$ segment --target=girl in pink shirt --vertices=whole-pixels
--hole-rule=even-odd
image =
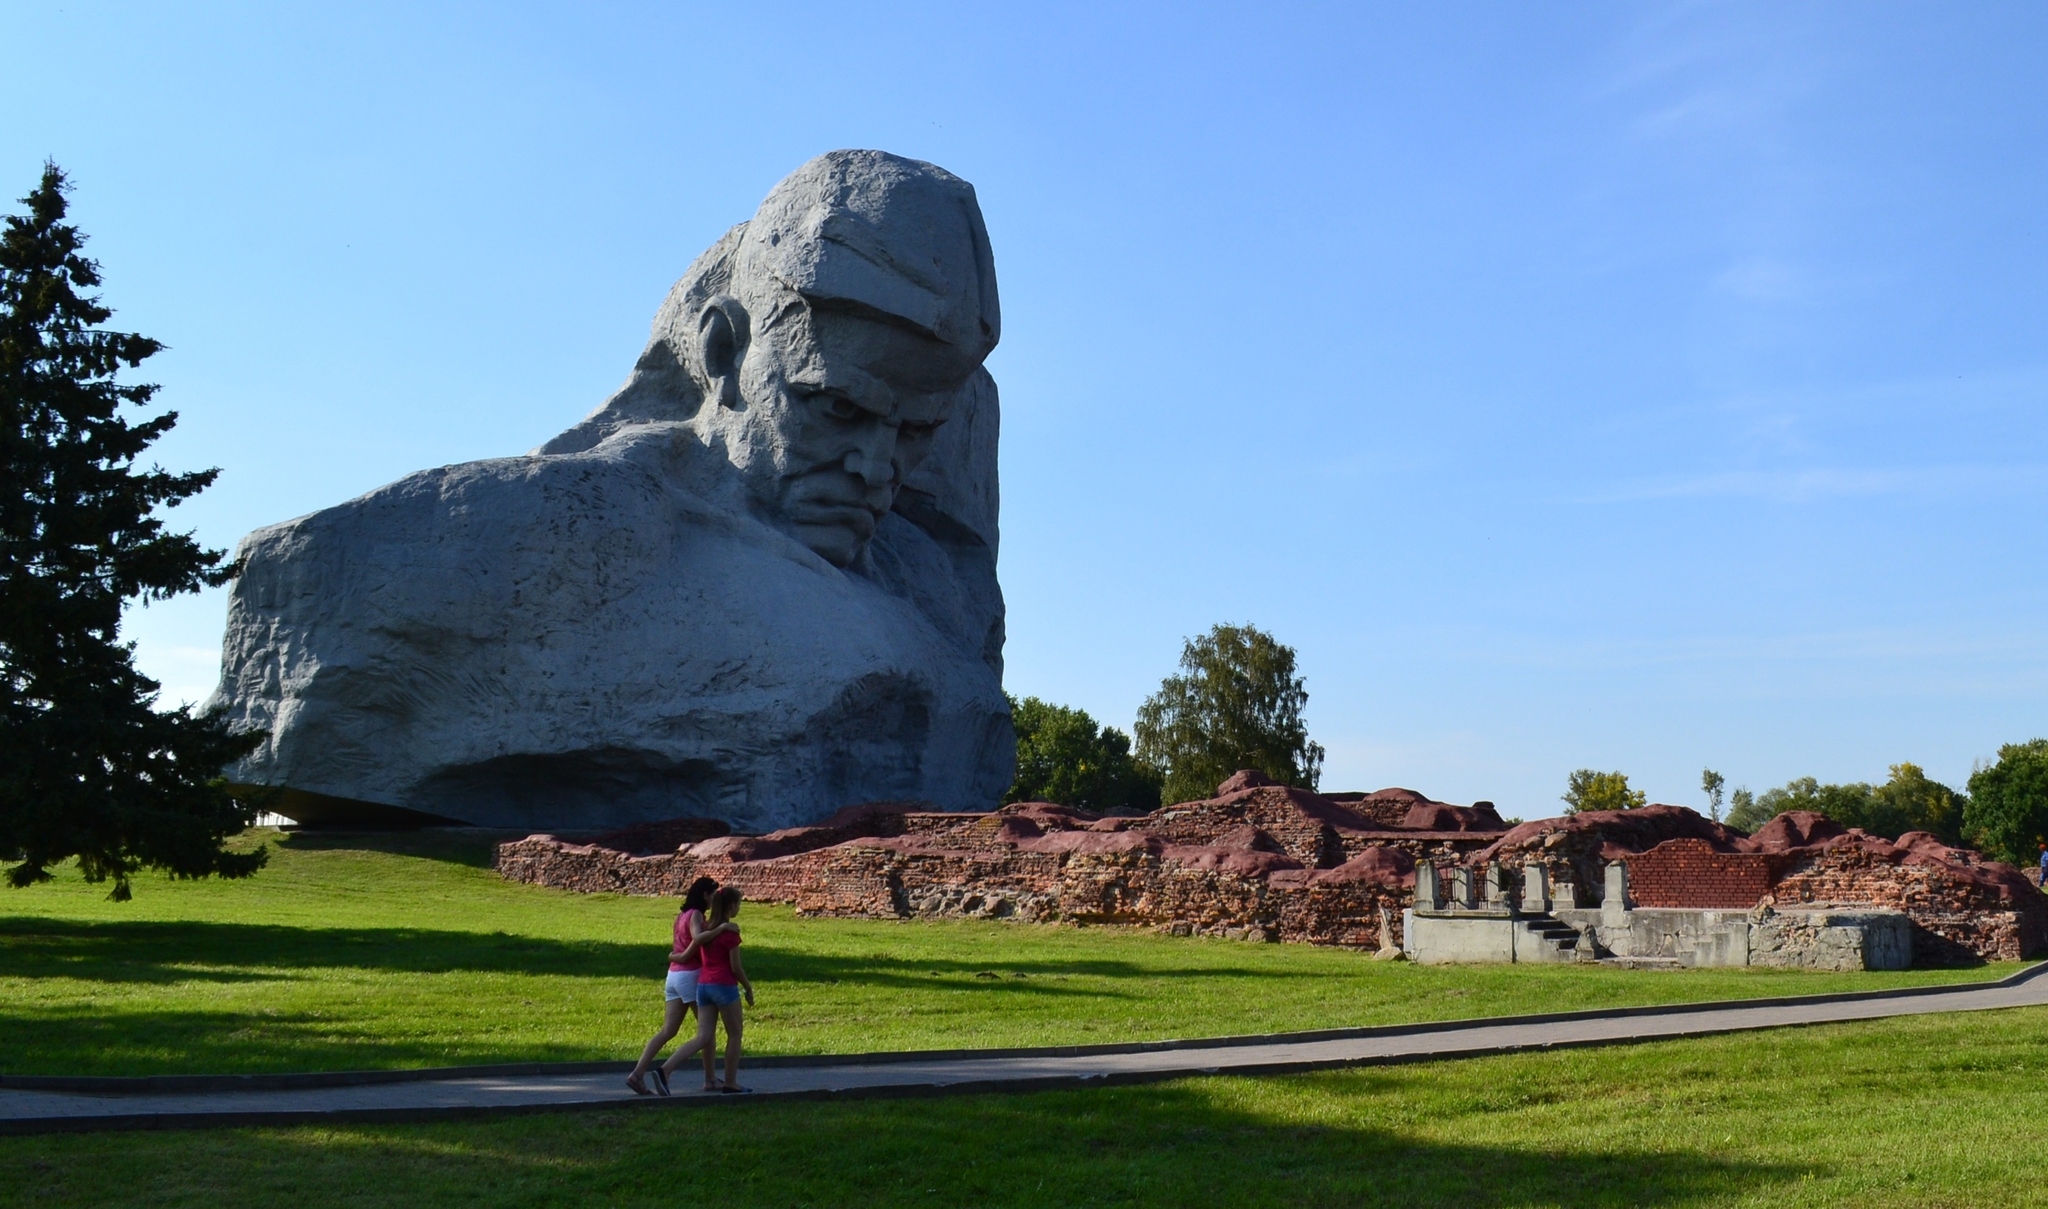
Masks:
[[[689,886],[674,925],[669,967],[664,989],[665,1011],[663,1027],[650,1039],[626,1084],[635,1094],[650,1094],[643,1080],[662,1047],[678,1033],[685,1013],[697,1010],[697,987],[702,960],[693,949],[700,935],[708,930],[705,913],[718,886],[710,877],[700,877]],[[706,1090],[716,1088],[713,1049],[702,1051]],[[666,1068],[654,1068],[657,1092],[668,1094]]]
[[[698,983],[698,1034],[694,1040],[678,1048],[663,1066],[664,1072],[671,1072],[692,1055],[701,1052],[709,1054],[717,1021],[723,1019],[727,1040],[724,1084],[715,1089],[726,1094],[748,1092],[737,1081],[742,1032],[742,990],[747,1006],[753,1006],[753,991],[738,951],[741,939],[735,920],[742,901],[738,889],[727,885],[714,894],[708,926],[692,945],[703,957]]]

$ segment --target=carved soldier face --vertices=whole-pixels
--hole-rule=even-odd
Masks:
[[[976,366],[950,346],[880,319],[813,308],[788,295],[764,316],[750,317],[736,300],[722,297],[706,309],[700,329],[702,355],[728,457],[742,476],[751,507],[837,567],[856,562],[893,504],[900,485],[929,451],[934,431],[946,419],[954,395]]]

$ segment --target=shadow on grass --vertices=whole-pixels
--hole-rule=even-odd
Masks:
[[[274,842],[279,849],[290,852],[365,851],[433,860],[486,869],[493,867],[496,845],[524,837],[526,833],[473,828],[430,828],[421,830],[378,832],[362,831],[292,830]]]
[[[309,1011],[251,1010],[150,1010],[104,1012],[83,1005],[0,1017],[0,1071],[10,1074],[119,1076],[166,1074],[227,1074],[408,1068],[534,1061],[575,1061],[632,1055],[593,1052],[588,1044],[551,1043],[520,1032],[498,1040],[466,1032],[459,1040],[396,1035],[376,1019],[337,1017]]]
[[[24,978],[63,978],[115,983],[233,982],[276,978],[300,970],[351,969],[428,974],[464,971],[601,978],[660,978],[665,971],[666,945],[657,937],[644,944],[541,938],[513,934],[406,928],[331,928],[212,922],[82,922],[40,917],[0,917],[0,975]],[[819,955],[765,945],[749,952],[751,973],[763,981],[787,984],[851,984],[902,989],[944,986],[991,995],[1112,995],[1110,990],[1073,987],[1064,980],[1077,976],[1110,980],[1260,980],[1328,977],[1314,972],[1224,967],[1163,967],[1111,959],[1004,961],[996,951],[969,959]]]
[[[423,974],[474,971],[594,977],[649,976],[662,967],[660,944],[630,945],[599,941],[568,941],[495,933],[399,928],[326,928],[210,922],[77,922],[39,917],[0,918],[0,974],[24,978],[65,978],[114,983],[231,982],[278,978],[281,971],[351,969]]]
[[[529,1028],[513,1028],[502,1044],[487,1034],[426,1041],[409,1037],[379,1000],[409,1003],[420,995],[465,996],[460,1010],[500,1014],[551,1013],[582,979],[643,980],[650,998],[665,970],[665,947],[425,929],[325,928],[207,922],[82,922],[36,917],[0,918],[0,977],[88,985],[29,1005],[0,1002],[0,1069],[20,1073],[129,1074],[301,1070],[588,1058],[588,1046],[540,1043]],[[764,988],[811,989],[820,1002],[854,1002],[877,992],[908,992],[916,1003],[996,1016],[1028,1000],[1109,1003],[1150,997],[1162,978],[1241,981],[1249,988],[1273,972],[1224,968],[1165,970],[1119,961],[1003,962],[993,954],[972,961],[829,956],[764,947],[749,964]],[[263,1007],[264,991],[243,992],[233,1005],[193,1009],[190,990],[153,998],[152,987],[292,983],[316,989],[337,971],[382,973],[390,979],[350,982],[345,1006],[321,1011],[318,989],[295,992],[288,1004]],[[561,981],[492,983],[488,992],[425,977],[464,973],[521,975]],[[128,988],[113,1005],[95,1004],[91,984]]]
[[[1243,1080],[1197,1081],[1086,1091],[821,1104],[761,1103],[714,1115],[658,1111],[547,1115],[463,1123],[160,1135],[138,1134],[0,1140],[20,1193],[38,1203],[155,1203],[202,1199],[220,1206],[269,1203],[310,1187],[338,1200],[367,1197],[411,1204],[473,1203],[479,1187],[503,1204],[571,1203],[662,1204],[674,1199],[677,1138],[685,1129],[717,1144],[716,1178],[725,1199],[767,1204],[1358,1204],[1502,1209],[1510,1205],[1673,1206],[1758,1199],[1827,1171],[1814,1165],[1735,1160],[1692,1149],[1570,1148],[1527,1141],[1533,1122],[1471,1121],[1473,1137],[1451,1142],[1411,1135],[1374,1121],[1392,1096],[1363,1082],[1288,1080],[1250,1085],[1277,1093],[1275,1108],[1247,1107]]]

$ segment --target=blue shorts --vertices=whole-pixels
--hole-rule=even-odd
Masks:
[[[741,997],[740,988],[735,984],[699,983],[697,990],[697,1000],[700,1010],[705,1007],[720,1008],[738,1003]]]

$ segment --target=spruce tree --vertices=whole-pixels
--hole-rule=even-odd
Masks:
[[[134,668],[133,646],[118,637],[122,611],[128,600],[157,601],[229,581],[236,569],[187,533],[170,533],[156,514],[211,485],[218,470],[179,474],[137,469],[136,459],[177,421],[173,411],[129,423],[118,412],[147,406],[158,387],[116,382],[120,368],[134,369],[163,347],[148,337],[104,329],[112,314],[91,291],[101,284],[98,265],[80,253],[85,238],[66,219],[65,176],[48,163],[23,215],[8,215],[0,242],[0,609],[0,853],[10,885],[21,887],[50,878],[50,866],[75,857],[88,881],[113,881],[111,898],[128,899],[131,874],[150,867],[183,877],[248,876],[264,863],[266,852],[225,852],[224,839],[253,823],[255,804],[231,794],[221,770],[259,745],[263,734],[231,734],[222,716],[154,708],[160,686]]]

